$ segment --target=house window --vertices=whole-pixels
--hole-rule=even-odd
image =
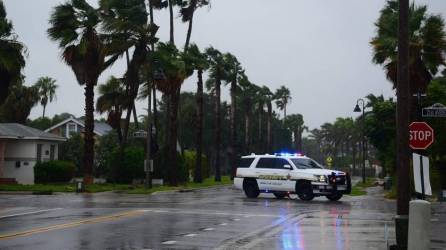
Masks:
[[[21,166],[21,162],[20,161],[16,161],[15,163],[15,167],[18,168],[22,167]]]
[[[71,134],[76,133],[77,133],[77,124],[73,123],[68,123],[67,126],[67,138],[70,138]]]

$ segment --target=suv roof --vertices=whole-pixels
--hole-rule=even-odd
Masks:
[[[248,158],[263,157],[267,157],[272,158],[276,157],[285,158],[308,158],[308,157],[302,154],[297,154],[281,153],[271,154],[258,155],[253,153],[250,155],[243,156],[240,158]]]

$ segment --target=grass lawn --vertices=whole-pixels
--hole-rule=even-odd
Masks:
[[[86,192],[91,193],[110,191],[116,191],[124,193],[133,194],[147,194],[160,191],[182,190],[187,189],[194,189],[214,186],[221,185],[231,184],[232,182],[229,176],[222,176],[222,182],[215,182],[213,177],[207,178],[201,183],[196,183],[190,182],[180,186],[175,187],[167,186],[155,186],[151,189],[145,189],[143,185],[114,184],[94,184],[86,186]],[[46,184],[24,185],[17,184],[11,185],[0,185],[0,191],[29,191],[33,192],[37,194],[48,194],[54,192],[76,192],[76,184]]]
[[[357,185],[352,186],[352,190],[350,196],[359,196],[367,194],[367,193],[365,190],[366,188],[375,186],[376,179],[374,178],[367,178],[365,183],[364,183],[361,181],[356,184]]]

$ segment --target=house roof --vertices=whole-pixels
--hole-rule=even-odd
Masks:
[[[95,121],[94,124],[94,133],[100,136],[102,136],[112,131],[112,127],[106,123],[102,122],[99,122]],[[78,124],[79,125],[84,128],[85,127],[85,123],[84,120],[75,118],[73,117],[71,117],[67,119],[45,130],[45,132],[49,132],[54,129],[63,125],[69,122],[73,122]]]
[[[62,137],[49,133],[33,128],[17,123],[0,123],[0,139],[19,139],[38,140],[61,141],[67,140],[63,137]]]

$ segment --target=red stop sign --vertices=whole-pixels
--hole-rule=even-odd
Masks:
[[[410,141],[409,144],[412,149],[417,149],[424,150],[428,148],[434,141],[434,131],[427,123],[423,122],[412,122],[409,126],[409,136]]]

